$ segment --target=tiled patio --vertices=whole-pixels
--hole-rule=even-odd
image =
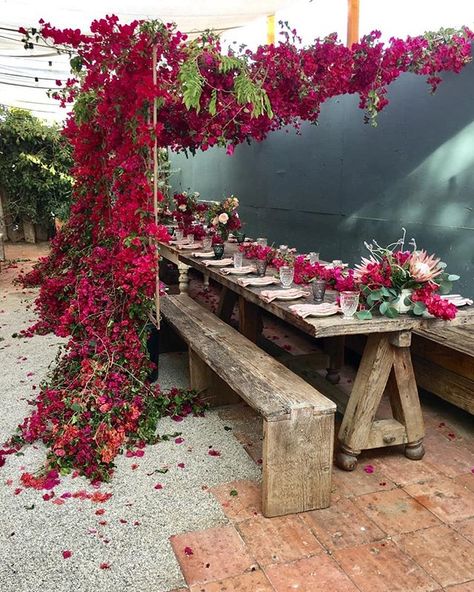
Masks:
[[[474,430],[471,416],[428,394],[421,394],[426,428],[426,454],[422,461],[408,461],[398,447],[362,453],[357,471],[349,473],[333,468],[332,504],[328,509],[269,519],[263,517],[260,508],[260,485],[253,482],[233,482],[211,489],[229,520],[229,525],[202,531],[178,534],[170,539],[190,592],[366,592],[474,592]],[[221,409],[220,415],[228,428],[257,463],[261,462],[261,421],[248,406],[239,405]],[[298,353],[307,347],[300,337],[278,327],[266,325],[266,334],[286,349]],[[215,302],[215,294],[202,292],[196,281],[193,294],[211,307]],[[350,386],[354,370],[346,367],[342,381]],[[380,412],[382,416],[389,406],[383,401]]]

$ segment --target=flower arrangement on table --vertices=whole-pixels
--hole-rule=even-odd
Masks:
[[[328,287],[339,292],[344,291],[356,291],[354,279],[354,271],[350,269],[345,270],[341,267],[328,267],[318,262],[311,264],[306,255],[301,255],[295,258],[294,269],[294,284],[307,284],[317,279],[321,279],[326,281]]]
[[[239,200],[232,195],[231,196],[210,206],[207,212],[207,220],[214,234],[218,235],[225,241],[228,237],[230,232],[239,230],[241,227],[241,223],[237,209],[239,205]]]
[[[179,228],[183,231],[184,235],[194,234],[196,240],[200,240],[205,236],[206,232],[204,225],[208,208],[208,204],[198,201],[200,193],[196,192],[189,194],[185,192],[174,194],[174,200],[177,208],[173,211],[173,218],[177,223]]]
[[[275,250],[275,254],[270,264],[278,270],[283,266],[295,267],[296,259],[296,248],[289,248],[283,252],[279,249]]]
[[[360,319],[371,319],[374,310],[390,318],[396,317],[401,313],[409,313],[419,316],[431,315],[445,320],[454,319],[458,308],[440,295],[451,292],[452,282],[458,280],[460,276],[449,274],[445,271],[446,264],[434,255],[429,255],[425,250],[418,250],[414,238],[408,244],[414,248],[410,251],[404,249],[406,231],[403,228],[403,236],[397,242],[386,247],[381,247],[375,240],[370,244],[364,243],[370,253],[370,258],[362,258],[362,264],[355,266],[354,278],[361,292],[361,310],[355,315]]]
[[[255,242],[250,243],[244,243],[239,245],[239,249],[243,254],[245,259],[266,261],[268,265],[271,264],[274,258],[275,254],[275,249],[270,246],[262,246]]]

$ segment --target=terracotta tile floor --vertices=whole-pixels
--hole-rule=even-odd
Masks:
[[[213,487],[209,493],[217,499],[229,521],[228,525],[202,531],[176,534],[171,541],[188,586],[171,592],[389,592],[474,592],[474,430],[471,416],[430,395],[421,395],[427,434],[425,459],[416,462],[406,459],[399,448],[370,451],[362,454],[356,472],[348,473],[333,468],[332,506],[328,509],[281,518],[265,519],[261,513],[260,484],[251,482],[234,482]],[[250,408],[243,405],[221,408],[220,415],[228,431],[238,438],[256,463],[261,459],[261,421]],[[269,339],[291,353],[306,353],[315,349],[314,343],[274,322],[265,322],[265,334]],[[204,293],[200,282],[193,280],[191,284],[191,294],[209,307],[217,306],[217,295],[212,291]],[[30,257],[39,247],[10,245],[9,257],[19,258]],[[354,369],[345,367],[341,386],[349,388],[354,378]],[[379,416],[387,415],[388,407],[383,400]],[[372,465],[373,473],[364,472],[364,465]]]
[[[280,518],[265,519],[261,513],[260,483],[234,482],[213,487],[209,492],[217,499],[229,521],[228,525],[198,533],[184,533],[172,538],[172,543],[191,592],[426,592],[474,592],[474,430],[471,416],[430,395],[424,394],[422,403],[426,426],[426,455],[422,461],[409,461],[399,447],[362,453],[357,469],[350,474],[333,468],[332,503],[328,509]],[[229,434],[233,434],[257,464],[261,459],[262,421],[245,404],[221,408],[219,413]],[[292,353],[305,353],[314,350],[314,344],[274,322],[265,322],[265,334],[272,341]],[[207,306],[216,306],[216,293],[204,294],[199,282],[191,282],[191,292]],[[343,386],[350,389],[355,369],[346,367],[342,378]],[[383,400],[378,416],[387,416],[388,404]],[[373,473],[363,471],[366,465],[372,465]],[[185,547],[192,549],[192,555],[185,555]]]

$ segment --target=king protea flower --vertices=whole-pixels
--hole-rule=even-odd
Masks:
[[[409,259],[409,271],[412,279],[420,283],[429,282],[442,273],[442,269],[438,267],[440,259],[428,254],[425,250],[413,252]]]
[[[361,264],[354,266],[354,278],[356,281],[360,281],[362,277],[374,269],[374,267],[380,267],[380,263],[376,259],[372,257],[368,258],[362,257],[361,260]]]

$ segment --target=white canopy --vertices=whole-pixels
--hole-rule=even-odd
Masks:
[[[129,22],[133,20],[157,18],[165,22],[176,22],[179,30],[193,35],[207,29],[223,32],[242,27],[258,19],[274,13],[286,5],[299,3],[286,0],[136,0],[132,2],[128,0],[84,0],[80,2],[68,0],[46,0],[38,3],[27,0],[0,0],[0,104],[29,109],[41,118],[61,120],[66,112],[57,106],[56,101],[47,97],[47,89],[56,88],[56,80],[65,81],[69,75],[69,58],[54,51],[40,43],[32,50],[25,51],[17,28],[36,26],[41,18],[57,27],[71,27],[87,31],[92,20],[111,14],[116,14],[122,22]],[[264,37],[260,42],[266,42]]]

